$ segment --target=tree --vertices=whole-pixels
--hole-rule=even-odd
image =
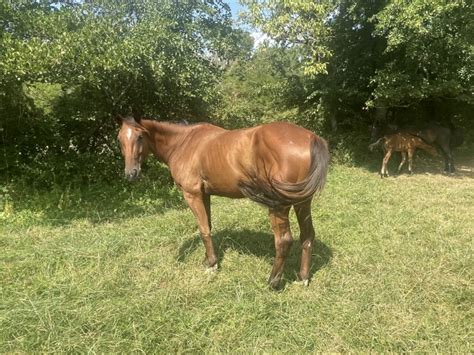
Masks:
[[[241,0],[248,8],[246,19],[253,25],[260,29],[267,34],[280,45],[284,47],[293,47],[299,49],[302,61],[306,74],[313,75],[326,72],[326,68],[331,52],[327,42],[330,37],[331,33],[328,23],[334,15],[336,10],[335,2],[332,0],[310,1],[306,0],[285,0],[281,1],[271,0]]]
[[[431,1],[395,1],[390,3],[374,16],[373,20],[376,24],[375,35],[386,39],[387,44],[383,54],[384,65],[376,71],[372,77],[374,87],[373,94],[367,102],[369,106],[382,102],[386,105],[409,105],[428,99],[451,99],[473,103],[472,91],[474,74],[473,42],[474,34],[474,9],[470,2],[461,0],[449,1],[429,0]]]
[[[296,120],[294,110],[304,98],[304,84],[301,80],[302,76],[301,64],[298,60],[298,52],[270,46],[262,46],[257,48],[250,59],[235,61],[227,70],[219,87],[222,99],[216,112],[217,118],[225,123],[229,127],[240,127],[259,124],[264,122],[285,119]]]

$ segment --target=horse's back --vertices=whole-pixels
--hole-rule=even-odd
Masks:
[[[233,130],[225,130],[212,126],[203,126],[201,130],[204,137],[200,138],[200,148],[196,148],[202,157],[202,162],[206,171],[214,170],[227,173],[229,175],[243,175],[247,177],[253,177],[260,172],[280,174],[285,172],[286,166],[291,166],[285,177],[290,181],[297,180],[299,176],[305,175],[310,165],[311,143],[317,136],[313,133],[303,128],[287,122],[274,122],[253,127]]]
[[[276,122],[250,128],[231,130],[216,130],[211,127],[201,127],[202,133],[207,132],[205,140],[199,147],[197,141],[195,151],[205,192],[230,197],[241,197],[246,196],[271,207],[277,199],[279,204],[283,198],[286,204],[292,198],[284,199],[281,193],[275,193],[276,185],[280,182],[287,187],[292,184],[302,183],[301,190],[303,190],[309,175],[316,169],[313,165],[313,158],[323,157],[320,166],[327,170],[328,151],[326,142],[310,131],[290,123],[282,122]],[[301,196],[295,196],[295,201],[300,200]],[[317,172],[325,178],[325,172]],[[304,192],[311,194],[308,189]],[[315,187],[313,193],[319,188]],[[263,196],[263,200],[257,199]]]

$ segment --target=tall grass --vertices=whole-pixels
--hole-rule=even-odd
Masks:
[[[453,177],[430,173],[381,180],[375,172],[360,168],[334,166],[330,172],[326,189],[312,206],[319,241],[314,252],[313,279],[307,288],[294,282],[299,262],[300,246],[295,243],[286,265],[283,291],[273,292],[266,285],[274,251],[266,210],[247,200],[212,199],[214,241],[219,254],[220,268],[216,274],[205,274],[201,263],[204,251],[192,213],[184,205],[177,191],[149,182],[133,186],[92,186],[88,188],[40,192],[12,184],[4,190],[3,211],[0,216],[0,352],[228,352],[401,351],[469,353],[473,351],[473,271],[472,250],[474,231],[474,182],[472,175],[460,173]],[[292,214],[294,238],[298,237],[298,227]]]

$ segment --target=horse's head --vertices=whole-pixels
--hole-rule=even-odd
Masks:
[[[380,125],[376,122],[375,122],[371,125],[370,129],[370,133],[371,137],[370,138],[370,142],[374,143],[375,142],[382,136],[382,129]]]
[[[141,164],[148,154],[150,149],[149,144],[149,133],[140,123],[140,119],[131,116],[123,117],[118,114],[116,118],[120,126],[120,130],[118,134],[118,138],[120,142],[122,155],[124,156],[125,162],[125,176],[130,181],[134,181],[139,177],[141,169]]]

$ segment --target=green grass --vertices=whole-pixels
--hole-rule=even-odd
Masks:
[[[274,251],[266,210],[247,200],[213,199],[213,233],[220,260],[220,268],[217,274],[205,274],[201,263],[204,251],[192,213],[183,204],[176,189],[169,190],[149,181],[133,186],[94,186],[82,189],[57,189],[46,193],[11,184],[4,191],[3,211],[0,215],[0,352],[209,352],[228,352],[397,351],[473,353],[473,289],[474,183],[471,166],[452,177],[422,172],[410,177],[380,179],[375,171],[339,166],[332,167],[325,191],[313,204],[314,220],[319,240],[314,255],[313,279],[308,288],[295,283],[301,247],[295,243],[286,265],[283,289],[279,292],[272,291],[266,286]],[[294,237],[298,237],[298,230],[292,213]]]

